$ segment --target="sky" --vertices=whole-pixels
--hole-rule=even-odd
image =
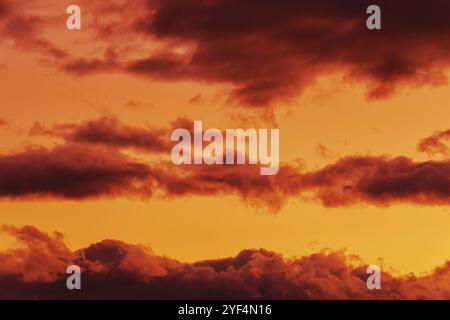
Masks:
[[[79,252],[92,252],[80,262],[92,277],[116,268],[128,273],[171,281],[174,273],[189,277],[188,269],[205,276],[196,282],[177,283],[182,289],[193,287],[197,297],[205,297],[204,280],[219,289],[226,277],[251,277],[256,283],[238,284],[224,293],[214,291],[217,297],[258,297],[279,297],[276,285],[258,292],[255,267],[270,279],[283,273],[287,298],[368,298],[360,266],[374,264],[381,265],[387,276],[384,298],[449,298],[450,210],[449,119],[450,32],[449,1],[409,1],[408,9],[399,2],[378,1],[382,14],[382,30],[367,30],[367,1],[281,1],[273,2],[226,0],[85,1],[47,0],[23,2],[0,0],[0,210],[2,230],[0,234],[0,276],[14,275],[21,286],[9,296],[0,290],[0,297],[36,297],[40,283],[49,297],[65,270],[57,256],[74,262]],[[256,166],[174,166],[170,160],[170,132],[177,127],[191,128],[194,120],[202,120],[204,128],[276,128],[280,130],[280,170],[276,176],[259,176]],[[310,263],[315,270],[346,270],[339,285],[332,276],[325,277],[335,289],[309,292],[291,278],[293,274]],[[82,30],[66,29],[67,7],[72,4],[81,6]],[[321,282],[305,272],[299,276],[319,287]],[[142,296],[153,297],[153,290],[143,285]],[[219,265],[229,264],[222,278]],[[179,297],[173,292],[164,292],[164,297]]]

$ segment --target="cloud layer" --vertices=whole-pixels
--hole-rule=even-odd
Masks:
[[[407,157],[365,156],[354,155],[341,158],[320,169],[310,171],[288,163],[282,163],[278,173],[273,176],[260,176],[260,165],[173,165],[168,157],[174,143],[169,141],[170,132],[175,128],[187,128],[192,132],[192,121],[180,117],[168,127],[134,127],[123,124],[116,117],[104,117],[81,123],[58,124],[48,128],[36,123],[30,131],[30,135],[44,135],[60,138],[63,142],[53,148],[29,148],[16,153],[0,154],[0,198],[36,198],[87,199],[101,197],[127,197],[145,199],[156,197],[223,196],[239,196],[245,203],[274,212],[279,211],[289,199],[299,199],[303,201],[316,201],[327,207],[342,207],[363,204],[386,206],[401,203],[420,205],[450,205],[450,161],[447,157],[441,160],[417,161]],[[421,151],[445,153],[447,131],[442,131],[422,140],[418,147]],[[161,157],[145,162],[122,152],[131,148],[139,155],[167,155],[166,159]]]
[[[316,171],[309,171],[287,164],[282,165],[277,175],[271,176],[260,176],[258,165],[206,165],[176,166],[170,163],[161,161],[146,163],[122,154],[116,147],[111,148],[107,145],[76,144],[69,142],[52,149],[32,148],[13,154],[0,155],[0,197],[40,199],[44,198],[85,199],[101,197],[125,197],[148,199],[155,195],[172,197],[232,195],[239,196],[248,204],[263,207],[274,212],[280,210],[289,198],[295,198],[319,202],[326,207],[338,207],[362,204],[385,206],[400,203],[427,205],[450,205],[450,160],[417,162],[409,158],[403,157],[392,158],[368,156],[357,156],[345,157]]]
[[[130,5],[128,1],[118,0],[107,4],[94,4],[90,1],[81,1],[81,8],[89,13],[83,26],[94,37],[89,41],[103,49],[96,57],[71,54],[60,49],[40,33],[40,24],[48,25],[51,18],[20,10],[19,5],[9,1],[0,8],[3,22],[0,26],[0,34],[15,40],[19,46],[29,51],[33,49],[53,59],[57,67],[72,74],[85,75],[101,72],[119,72],[168,81],[191,80],[209,83],[222,83],[231,86],[230,99],[244,106],[265,106],[296,96],[322,76],[332,74],[342,74],[345,80],[361,81],[367,86],[369,98],[382,98],[393,94],[404,85],[421,86],[447,83],[446,71],[450,65],[450,24],[447,13],[450,9],[450,3],[445,0],[430,0],[425,6],[421,0],[410,0],[407,5],[398,1],[377,1],[382,11],[382,30],[371,31],[366,28],[366,9],[373,2],[357,0],[328,0],[317,2],[306,0],[282,0],[274,2],[227,0],[208,1],[198,0],[149,1],[139,0]]]
[[[387,272],[382,272],[382,289],[371,291],[366,288],[366,266],[360,262],[353,266],[342,252],[323,252],[299,258],[289,259],[283,258],[280,254],[262,249],[243,250],[234,257],[190,263],[183,263],[173,259],[156,255],[149,249],[140,245],[133,245],[115,240],[105,240],[73,252],[67,248],[60,233],[51,236],[31,226],[20,228],[5,225],[2,230],[16,238],[23,246],[19,249],[13,249],[0,253],[0,299],[7,299],[96,299],[100,298],[109,299],[125,298],[144,299],[450,299],[450,266],[448,262],[427,276],[417,277],[413,275],[403,276],[395,276]],[[69,291],[66,287],[66,267],[73,263],[82,268],[82,291]]]
[[[362,80],[367,84],[369,97],[378,98],[390,95],[402,84],[418,85],[446,83],[444,70],[450,63],[450,23],[446,14],[450,9],[450,4],[444,0],[435,0],[425,6],[422,1],[409,1],[407,8],[400,2],[381,1],[377,4],[382,8],[382,31],[369,31],[366,27],[366,8],[372,3],[368,1],[353,0],[347,1],[329,0],[318,2],[285,0],[274,2],[223,0],[207,2],[201,0],[149,1],[149,15],[139,20],[136,29],[160,40],[175,43],[166,50],[125,64],[124,69],[129,72],[144,76],[168,79],[190,79],[233,84],[232,98],[245,105],[260,106],[296,95],[322,75],[338,72],[353,80]],[[172,46],[186,48],[179,55]]]

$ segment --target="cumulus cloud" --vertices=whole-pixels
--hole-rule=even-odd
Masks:
[[[24,283],[35,282],[51,282],[57,280],[73,254],[64,243],[63,236],[60,232],[55,232],[52,236],[31,226],[26,226],[19,228],[8,225],[4,225],[0,227],[0,232],[8,234],[16,239],[21,246],[19,248],[6,250],[0,253],[0,277],[5,275],[14,276]],[[1,288],[0,290],[4,290],[6,288]]]
[[[288,259],[278,253],[261,249],[251,249],[243,250],[234,257],[190,263],[185,263],[166,257],[156,255],[149,249],[141,245],[133,245],[115,240],[105,240],[73,252],[69,251],[63,244],[61,236],[51,237],[31,226],[19,228],[9,226],[2,229],[23,243],[21,250],[11,250],[0,254],[1,259],[9,263],[11,268],[0,267],[0,299],[71,299],[75,298],[96,299],[128,299],[132,298],[137,299],[450,299],[449,279],[450,275],[450,263],[447,263],[425,276],[418,277],[414,275],[396,276],[386,272],[382,272],[382,290],[368,290],[366,284],[366,266],[360,262],[358,265],[351,264],[343,252],[322,252],[298,258]],[[82,270],[82,291],[68,291],[65,285],[67,265],[76,263]],[[35,265],[42,274],[51,274],[49,278],[26,278],[25,274],[29,273]],[[60,258],[62,253],[68,260],[63,262]],[[39,259],[32,265],[27,262]]]

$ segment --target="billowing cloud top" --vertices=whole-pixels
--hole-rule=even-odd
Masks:
[[[21,228],[4,226],[3,231],[13,236],[25,246],[20,249],[14,249],[0,253],[0,298],[5,299],[69,299],[80,298],[95,299],[102,298],[115,299],[119,298],[152,299],[350,299],[450,299],[449,279],[450,275],[450,264],[448,263],[426,276],[395,276],[387,272],[383,272],[382,290],[368,290],[366,283],[366,266],[359,262],[357,266],[350,264],[346,256],[341,252],[323,252],[295,259],[285,259],[280,254],[262,249],[243,250],[235,257],[191,263],[183,263],[173,259],[156,255],[149,249],[140,245],[133,245],[114,240],[105,240],[73,252],[67,248],[60,233],[51,236],[33,227],[28,226]],[[66,267],[71,264],[76,264],[82,268],[82,290],[69,291],[66,287]]]

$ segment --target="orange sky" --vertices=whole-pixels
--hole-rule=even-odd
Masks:
[[[206,127],[232,128],[239,126],[250,128],[276,127],[280,129],[280,160],[285,163],[300,161],[307,170],[317,170],[346,156],[355,155],[396,157],[405,156],[418,161],[426,161],[430,157],[417,151],[419,141],[437,131],[448,129],[450,91],[448,85],[403,85],[394,95],[378,100],[367,99],[367,83],[353,79],[348,81],[344,70],[322,73],[300,93],[274,103],[270,108],[249,108],[229,100],[230,83],[195,78],[177,79],[148,78],[120,71],[102,72],[79,76],[64,72],[48,55],[11,37],[0,40],[0,99],[0,118],[8,122],[0,128],[2,154],[11,154],[33,145],[51,147],[62,142],[51,137],[31,136],[27,133],[36,121],[48,128],[56,124],[77,123],[113,115],[129,126],[140,127],[153,126],[166,127],[179,117],[202,120]],[[446,260],[450,251],[450,211],[448,205],[424,205],[401,203],[380,207],[365,203],[336,208],[324,207],[321,203],[291,198],[277,214],[247,204],[235,195],[160,197],[143,200],[133,200],[122,197],[103,199],[63,200],[59,199],[22,199],[0,198],[1,224],[22,225],[29,224],[46,231],[63,231],[70,248],[79,248],[107,238],[118,239],[131,243],[149,244],[157,253],[186,261],[229,256],[244,248],[264,248],[279,252],[288,257],[306,255],[327,248],[357,254],[367,263],[379,263],[379,258],[388,266],[401,273],[429,271]],[[95,38],[94,13],[86,8],[82,31],[65,30],[65,1],[45,0],[31,3],[29,11],[47,17],[49,22],[40,27],[36,34],[75,56],[91,57],[112,44],[127,45],[120,38],[102,39]],[[143,50],[164,45],[155,39],[141,45]],[[11,246],[11,238],[1,235],[0,242],[2,249]],[[318,151],[320,144],[327,149],[327,157]],[[450,69],[444,64],[443,73],[450,76]],[[134,108],[126,107],[130,101],[140,106]],[[202,96],[196,103],[189,100],[198,95]],[[141,54],[138,50],[125,55]],[[168,154],[160,157],[169,162]],[[78,1],[83,9],[84,1]]]

